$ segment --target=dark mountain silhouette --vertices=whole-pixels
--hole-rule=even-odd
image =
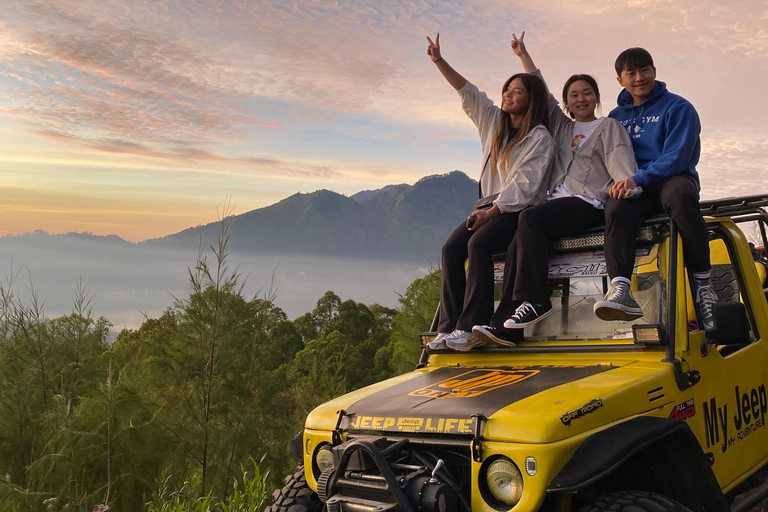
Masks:
[[[296,194],[270,206],[231,217],[231,236],[229,248],[234,251],[331,255],[367,258],[408,260],[439,259],[440,248],[448,235],[471,211],[477,196],[477,183],[461,172],[455,171],[448,174],[425,177],[412,186],[395,185],[349,197],[326,190],[305,194]],[[221,230],[221,222],[213,222],[158,239],[147,240],[140,245],[168,248],[197,248],[201,239],[208,245],[214,243]]]
[[[383,192],[387,192],[393,189],[400,189],[407,190],[412,188],[412,185],[406,184],[398,184],[388,185],[379,189],[369,190],[364,190],[350,196],[350,198],[355,200],[360,203],[366,202],[372,199]]]
[[[116,235],[110,235],[104,236],[87,233],[70,232],[63,234],[51,234],[39,230],[37,231],[0,237],[0,243],[9,244],[31,250],[79,252],[86,246],[99,247],[104,249],[125,250],[136,245],[123,239]]]

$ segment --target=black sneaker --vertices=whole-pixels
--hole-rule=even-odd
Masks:
[[[512,317],[505,321],[503,327],[509,329],[521,329],[534,324],[549,315],[552,311],[552,305],[534,305],[526,301],[524,301],[516,310]]]
[[[472,330],[473,334],[479,339],[486,341],[486,343],[492,346],[509,347],[515,347],[517,343],[522,340],[521,332],[518,330],[514,330],[494,327],[486,325],[475,325]]]

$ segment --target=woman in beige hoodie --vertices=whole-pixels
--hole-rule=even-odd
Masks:
[[[521,329],[542,320],[552,311],[547,283],[548,271],[548,244],[551,239],[580,233],[590,228],[604,224],[603,208],[611,185],[634,175],[637,169],[632,143],[625,128],[614,119],[596,116],[595,111],[600,101],[599,90],[595,79],[588,75],[573,75],[566,81],[562,96],[566,114],[559,107],[557,99],[550,92],[550,129],[556,146],[545,202],[521,212],[517,234],[507,250],[502,300],[488,325],[476,325],[472,330],[478,338],[495,345],[514,346],[512,329]],[[523,42],[525,31],[519,39],[513,34],[512,45],[513,51],[521,60],[526,72],[541,77]],[[630,197],[639,195],[642,191],[636,189]]]
[[[493,312],[493,254],[507,249],[516,229],[519,212],[527,206],[543,201],[547,184],[546,173],[553,151],[552,139],[547,128],[549,116],[546,87],[540,78],[526,73],[516,74],[509,78],[502,89],[501,107],[496,106],[487,96],[452,68],[440,54],[439,33],[434,42],[428,37],[427,53],[445,78],[458,92],[465,112],[477,127],[483,151],[483,165],[480,180],[482,198],[497,194],[491,208],[472,212],[472,222],[458,226],[449,237],[442,249],[442,278],[437,337],[428,345],[433,351],[448,348],[465,351],[482,344],[471,332],[472,326],[489,320]],[[469,260],[466,275],[464,263]]]

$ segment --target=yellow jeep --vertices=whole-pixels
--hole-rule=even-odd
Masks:
[[[300,468],[275,495],[271,512],[376,512],[631,511],[746,511],[768,495],[768,480],[760,470],[768,463],[768,393],[768,305],[765,298],[765,259],[751,248],[740,226],[757,226],[765,248],[768,196],[754,196],[701,203],[709,227],[715,288],[720,301],[714,306],[715,330],[698,329],[676,226],[664,215],[647,220],[639,235],[633,288],[645,315],[635,323],[601,321],[593,315],[593,304],[602,298],[607,286],[601,232],[555,241],[550,254],[554,313],[526,330],[513,348],[482,348],[466,353],[443,351],[430,353],[426,345],[435,333],[421,334],[423,353],[416,370],[348,394],[317,407],[306,419],[305,428],[290,444]]]

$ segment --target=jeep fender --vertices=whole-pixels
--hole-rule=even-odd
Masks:
[[[600,492],[631,489],[656,492],[676,500],[694,510],[719,511],[730,511],[729,506],[712,471],[710,462],[687,423],[679,420],[642,416],[619,424],[592,435],[580,446],[562,469],[549,483],[547,489],[548,493],[573,493],[588,487],[596,487]]]
[[[303,454],[304,450],[303,437],[304,433],[304,429],[302,429],[294,433],[289,442],[288,445],[289,452],[296,463],[300,465],[304,464]]]

